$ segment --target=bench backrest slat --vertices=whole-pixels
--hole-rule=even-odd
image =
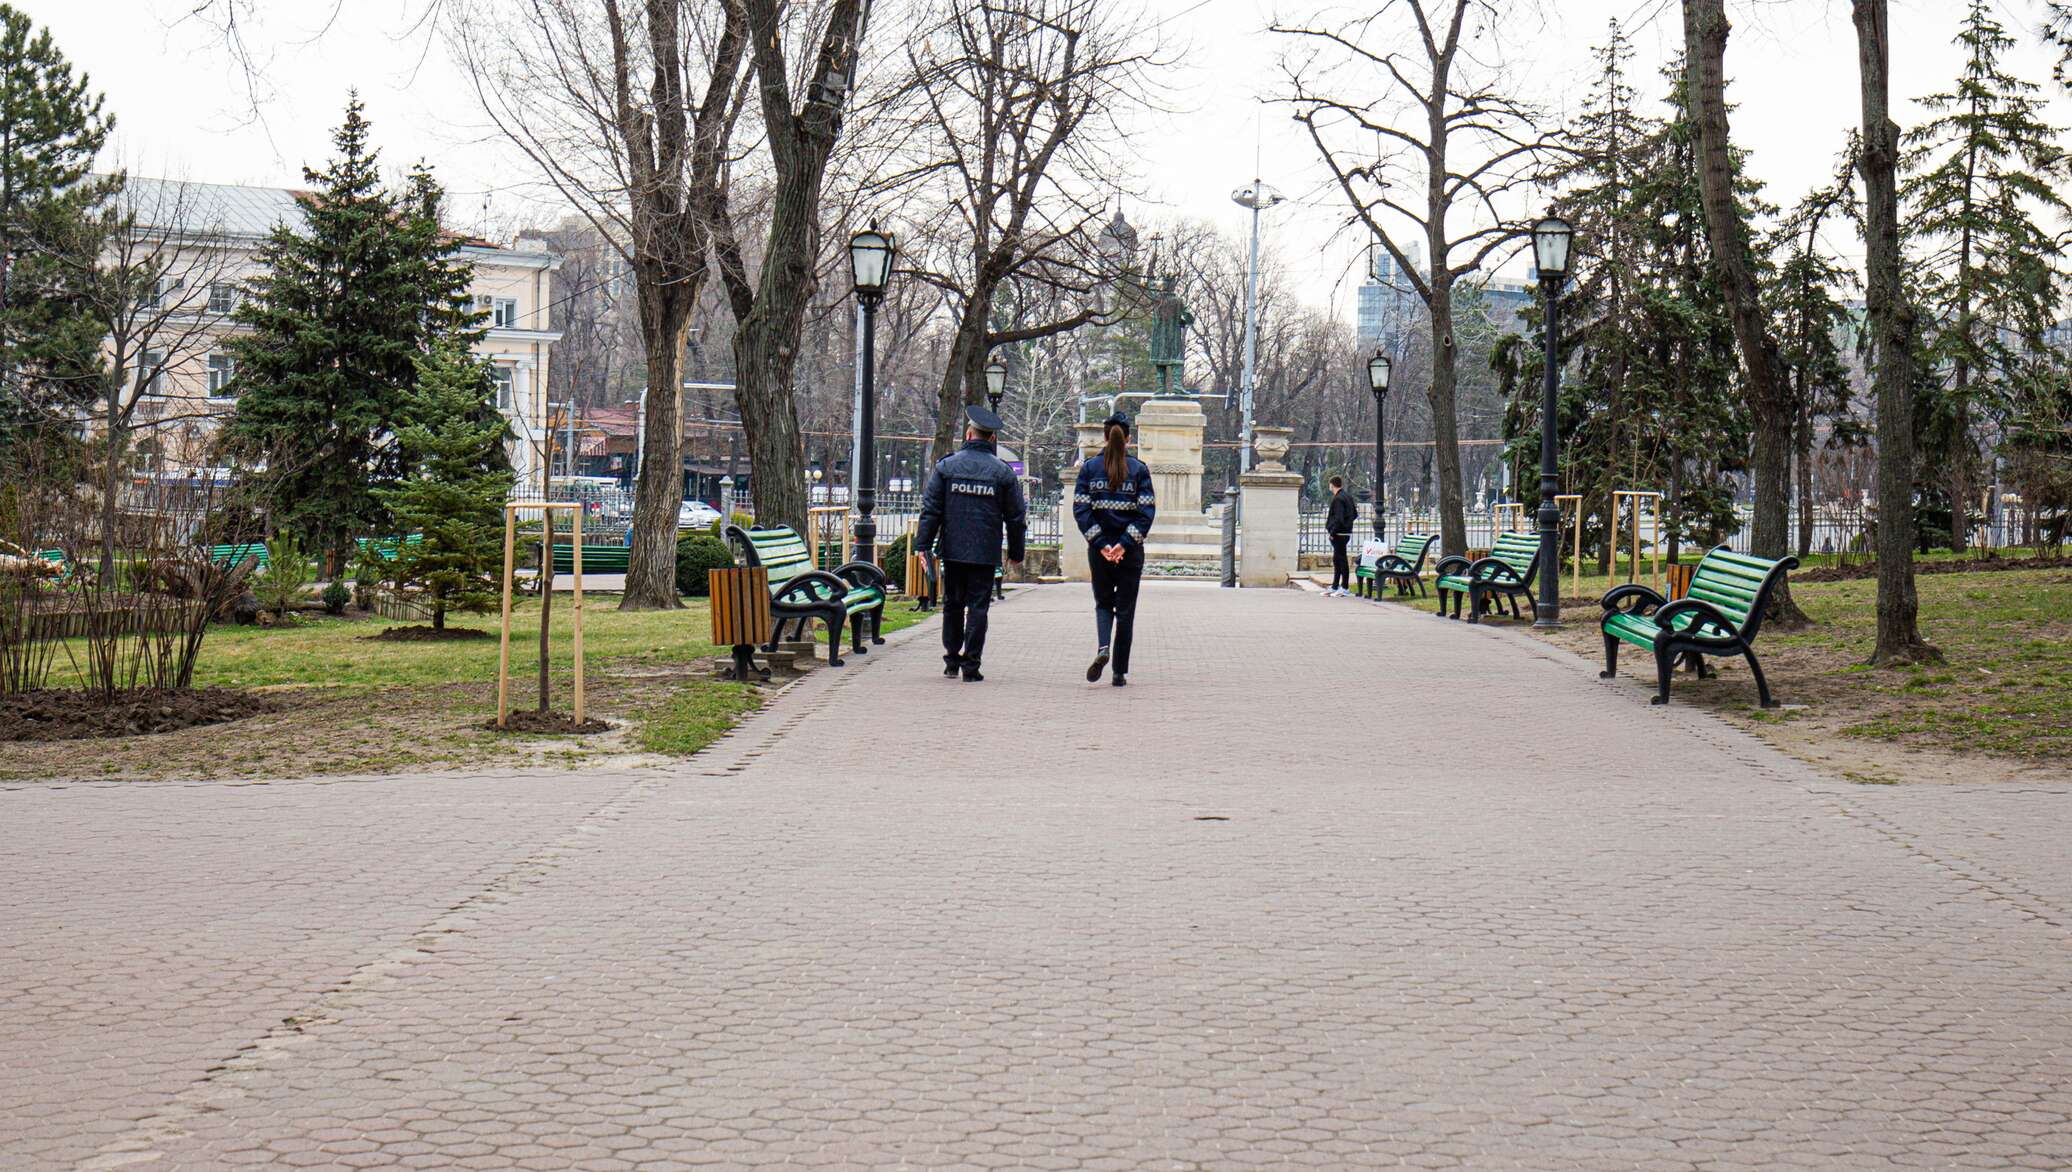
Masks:
[[[1796,567],[1796,558],[1772,560],[1734,552],[1723,546],[1707,552],[1694,570],[1687,596],[1710,604],[1731,620],[1746,638],[1752,639],[1758,630],[1772,590],[1788,569]]]
[[[1398,557],[1415,566],[1420,563],[1431,543],[1436,539],[1434,535],[1405,535],[1399,537],[1393,552]]]
[[[798,532],[787,527],[744,530],[730,525],[727,531],[731,542],[751,566],[761,566],[767,569],[770,588],[774,593],[798,575],[816,569],[806,543]]]
[[[1537,534],[1507,532],[1497,535],[1489,556],[1503,562],[1528,581],[1533,577],[1539,561],[1540,538]]]

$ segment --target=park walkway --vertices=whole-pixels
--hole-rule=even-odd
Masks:
[[[1648,709],[1642,683],[1601,684],[1577,661],[1509,634],[1311,593],[1148,586],[1132,688],[1080,683],[1091,632],[1081,588],[1026,589],[996,608],[986,684],[942,681],[929,625],[843,670],[818,672],[705,756],[668,771],[231,784],[10,786],[0,794],[0,1166],[629,1167],[756,1164],[1014,1167],[1495,1166],[1635,1168],[1896,1165],[2062,1167],[2072,1163],[2072,793],[2061,788],[1867,787],[1826,779],[1697,712]]]

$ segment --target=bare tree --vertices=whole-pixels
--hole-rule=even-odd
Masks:
[[[753,476],[752,491],[758,519],[803,528],[807,517],[803,442],[792,384],[802,328],[815,291],[821,250],[821,197],[832,154],[841,135],[845,102],[853,81],[870,10],[869,0],[831,0],[823,20],[771,0],[728,0],[729,17],[745,28],[771,178],[764,246],[756,274],[751,278],[742,242],[744,235],[722,185],[713,185],[711,225],[720,272],[738,325],[734,340],[737,398]],[[817,23],[816,47],[803,78],[792,77],[786,44],[806,41]]]
[[[1900,664],[1941,658],[1919,633],[1912,544],[1914,532],[1913,340],[1916,320],[1902,287],[1902,257],[1898,202],[1899,128],[1890,115],[1890,26],[1887,0],[1852,0],[1853,20],[1857,33],[1862,107],[1861,148],[1857,161],[1865,186],[1864,213],[1867,250],[1866,298],[1877,428],[1877,588],[1875,664]]]
[[[104,337],[92,400],[100,433],[100,573],[113,573],[121,495],[138,433],[156,437],[218,413],[210,398],[229,380],[229,367],[204,368],[240,292],[235,255],[223,245],[222,208],[211,200],[206,186],[159,179],[127,179],[103,208],[80,226],[80,233],[57,255],[60,263],[76,269],[80,299]]]
[[[982,401],[985,367],[993,349],[1073,330],[1103,316],[1096,292],[1109,278],[1095,240],[1121,165],[1119,117],[1145,106],[1152,56],[1140,47],[1140,30],[1104,0],[1002,0],[980,5],[941,0],[905,49],[911,80],[903,97],[920,129],[911,138],[912,162],[890,184],[914,183],[930,216],[946,221],[950,230],[932,234],[934,247],[911,258],[916,274],[943,290],[957,322],[938,396],[934,449],[939,456],[954,447],[964,405]],[[1003,313],[995,297],[1011,285],[1018,308],[1042,312]]]
[[[1496,65],[1477,56],[1472,46],[1490,42],[1504,13],[1496,0],[1390,0],[1373,13],[1330,28],[1274,24],[1273,30],[1297,39],[1298,55],[1285,63],[1292,107],[1351,209],[1351,222],[1363,225],[1390,254],[1427,309],[1433,359],[1427,394],[1434,430],[1442,547],[1450,554],[1464,551],[1466,538],[1458,416],[1454,287],[1526,232],[1512,205],[1538,179],[1554,144],[1539,132],[1537,109],[1499,89]],[[1403,18],[1410,24],[1412,49],[1394,48]],[[1421,237],[1430,268],[1418,265],[1408,244]]]
[[[1747,224],[1735,198],[1736,165],[1730,137],[1725,93],[1724,56],[1730,28],[1723,0],[1683,0],[1688,100],[1698,139],[1698,176],[1708,238],[1740,352],[1754,428],[1751,468],[1755,490],[1749,549],[1758,556],[1780,558],[1789,554],[1789,487],[1796,404],[1760,293]],[[1770,621],[1791,627],[1809,622],[1781,582],[1771,602]]]
[[[762,3],[709,5],[678,0],[535,0],[498,4],[454,4],[450,38],[491,120],[535,164],[547,183],[573,204],[618,251],[633,278],[646,361],[646,404],[629,565],[621,610],[678,607],[674,575],[674,538],[683,489],[681,387],[687,329],[709,270],[711,227],[723,206],[724,165],[734,126],[745,101],[750,9]],[[786,465],[757,460],[757,470],[781,476]]]

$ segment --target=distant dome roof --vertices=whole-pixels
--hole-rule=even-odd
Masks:
[[[1103,244],[1108,246],[1112,241],[1112,246],[1125,253],[1135,252],[1139,243],[1139,233],[1127,220],[1119,207],[1117,212],[1101,233]]]

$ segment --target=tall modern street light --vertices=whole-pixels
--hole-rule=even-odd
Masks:
[[[1260,241],[1259,214],[1286,199],[1256,176],[1252,184],[1233,193],[1233,202],[1252,211],[1251,246],[1245,312],[1244,362],[1240,395],[1242,426],[1239,469],[1249,471],[1252,465],[1252,445],[1257,326],[1256,315]]]
[[[1373,503],[1374,507],[1373,530],[1376,540],[1385,539],[1385,405],[1390,383],[1392,363],[1384,352],[1378,349],[1367,364],[1370,388],[1375,399],[1376,417],[1376,441]]]
[[[986,365],[985,372],[989,405],[997,416],[1003,398],[1008,368],[1004,360],[996,357]]]
[[[1545,310],[1543,353],[1544,378],[1541,417],[1541,471],[1540,500],[1537,517],[1540,541],[1539,595],[1535,628],[1559,627],[1558,562],[1560,511],[1556,496],[1559,491],[1558,458],[1558,392],[1560,379],[1558,306],[1561,292],[1568,273],[1572,228],[1566,221],[1549,215],[1533,227],[1533,242],[1537,272],[1542,285]]]
[[[873,515],[876,501],[875,398],[875,313],[882,302],[892,269],[897,246],[893,236],[874,227],[852,235],[850,249],[855,294],[862,311],[861,362],[861,398],[859,420],[858,468],[852,470],[856,515],[854,535],[855,559],[876,564],[876,528]]]

